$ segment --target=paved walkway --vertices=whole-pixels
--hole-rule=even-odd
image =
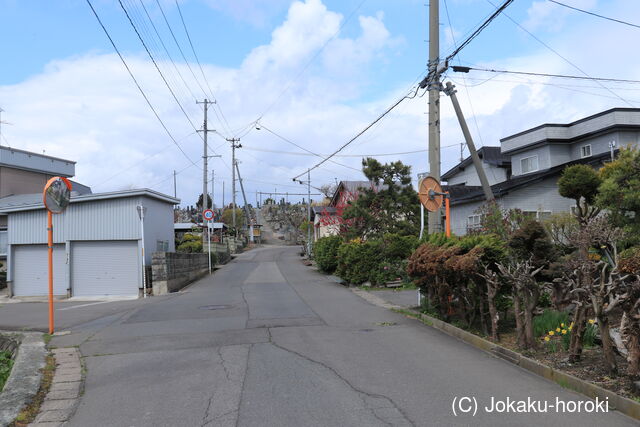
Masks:
[[[37,417],[34,423],[30,426],[48,427],[60,426],[70,419],[78,403],[82,387],[82,371],[79,351],[74,348],[64,348],[62,349],[54,349],[53,353],[56,363],[56,368],[51,387],[41,407],[40,413]]]

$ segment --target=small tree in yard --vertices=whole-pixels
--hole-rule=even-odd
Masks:
[[[623,147],[617,160],[606,165],[599,173],[602,180],[596,200],[599,207],[607,210],[614,225],[622,228],[627,234],[627,240],[624,246],[636,245],[640,244],[640,150],[631,148],[625,149]]]
[[[417,235],[419,230],[419,200],[416,192],[411,185],[411,167],[399,161],[384,165],[372,158],[368,158],[362,161],[364,174],[377,188],[362,188],[358,198],[346,208],[343,217],[346,225],[345,236],[347,240],[358,238],[380,237],[388,232],[403,235]]]
[[[585,165],[573,165],[564,170],[561,177],[558,181],[558,188],[561,196],[572,199],[576,201],[576,209],[575,214],[581,227],[585,226],[589,220],[598,216],[600,209],[594,203],[598,192],[598,188],[602,182],[598,174],[592,167]]]
[[[590,219],[582,228],[570,236],[570,242],[576,247],[580,248],[567,263],[569,270],[564,279],[569,286],[573,301],[576,305],[576,314],[569,347],[569,360],[575,362],[581,358],[583,334],[586,316],[589,310],[593,310],[599,327],[607,371],[612,375],[617,373],[617,366],[614,350],[614,346],[610,334],[610,326],[609,315],[618,305],[622,299],[620,290],[624,287],[627,276],[620,274],[618,267],[619,261],[617,250],[617,244],[623,237],[621,230],[610,225],[610,220],[605,216]],[[589,252],[591,248],[597,248],[598,252]]]
[[[530,260],[516,261],[506,265],[500,264],[497,265],[501,275],[506,282],[510,285],[513,291],[513,301],[518,343],[520,347],[527,349],[531,349],[536,347],[536,343],[533,329],[533,315],[539,301],[541,288],[534,277],[544,268],[541,266],[536,268]]]
[[[620,293],[620,305],[623,311],[623,315],[620,326],[621,336],[624,345],[628,352],[627,356],[628,368],[627,374],[636,379],[640,374],[640,275],[636,275],[634,279],[626,283]]]
[[[578,223],[578,228],[570,239],[572,245],[578,249],[578,267],[571,269],[572,273],[565,276],[565,282],[571,290],[573,301],[576,305],[574,312],[573,322],[574,326],[571,332],[571,337],[569,349],[569,359],[574,362],[580,359],[582,351],[582,342],[586,326],[587,312],[589,305],[587,295],[583,290],[591,280],[588,261],[590,244],[586,239],[576,239],[578,235],[583,235],[588,223],[599,215],[601,209],[594,205],[601,180],[596,171],[588,165],[575,165],[566,168],[558,181],[559,195],[575,200],[576,204],[575,216]],[[560,287],[563,282],[556,282]]]

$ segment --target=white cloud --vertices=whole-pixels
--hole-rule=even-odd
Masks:
[[[326,8],[320,0],[294,1],[285,20],[273,31],[270,43],[255,48],[237,69],[202,64],[231,127],[239,130],[270,108],[262,120],[263,125],[317,153],[328,154],[349,139],[385,109],[406,89],[407,82],[365,103],[357,101],[368,84],[372,68],[384,66],[389,52],[401,41],[386,28],[382,15],[359,17],[359,32],[352,37],[339,36],[329,42],[316,60],[300,72],[336,32],[345,17]],[[131,186],[144,187],[159,183],[154,189],[172,194],[171,171],[184,169],[189,163],[165,135],[115,54],[90,53],[50,63],[40,74],[18,84],[0,87],[3,119],[15,125],[3,127],[3,133],[13,146],[77,161],[77,180],[103,191]],[[476,73],[466,75],[450,74],[458,86],[458,96],[477,144],[497,145],[500,138],[546,122],[568,122],[624,103],[595,83]],[[601,20],[594,32],[594,21],[589,16],[555,35],[542,37],[554,48],[591,75],[640,79],[640,60],[629,52],[628,43],[620,42],[637,38],[637,30]],[[255,189],[297,191],[303,187],[292,183],[290,178],[316,163],[314,158],[250,150],[249,148],[285,151],[301,151],[263,130],[253,130],[241,140],[245,148],[237,150],[249,198],[253,200]],[[406,101],[341,154],[404,152],[427,148],[427,96]],[[198,162],[202,154],[202,144],[167,91],[152,65],[144,56],[127,56],[127,60],[159,113],[190,157]],[[543,47],[511,58],[497,58],[478,65],[511,70],[580,74],[576,70]],[[202,170],[193,166],[178,175],[178,194],[185,204],[193,204],[200,191]],[[463,139],[449,99],[442,95],[442,146],[455,145]],[[361,178],[356,172],[328,162],[311,176],[318,185],[338,179]],[[201,126],[202,112],[181,85],[167,74],[196,126]],[[230,200],[230,172],[218,158],[209,163],[216,169],[216,201],[220,203],[221,179],[226,181],[226,202]],[[399,159],[413,166],[414,173],[424,171],[428,162],[426,153],[380,158],[389,161]],[[608,8],[612,16],[640,17],[640,4],[630,8],[627,2],[617,0]],[[640,101],[638,86],[606,84],[627,99]],[[452,166],[460,154],[457,146],[442,149],[443,171]],[[230,165],[228,143],[211,133],[209,144],[225,156],[226,165]],[[358,168],[361,159],[341,156],[335,160]],[[212,111],[210,126],[227,133]],[[182,74],[187,78],[191,73],[182,65]],[[479,132],[471,113],[473,107],[478,124]],[[469,85],[470,102],[463,84]]]
[[[77,160],[76,180],[93,187],[96,192],[133,186],[146,187],[159,183],[155,188],[166,193],[173,193],[172,171],[184,169],[190,163],[171,142],[158,123],[115,54],[88,53],[84,55],[51,62],[39,75],[15,85],[0,86],[0,97],[5,114],[3,118],[15,124],[2,130],[11,146]],[[293,3],[284,22],[274,30],[269,44],[255,48],[237,70],[202,64],[220,105],[234,130],[250,123],[272,106],[263,120],[266,125],[289,138],[322,153],[331,151],[338,140],[345,139],[355,129],[354,124],[367,121],[367,112],[341,104],[357,95],[367,75],[370,63],[384,60],[383,51],[396,43],[382,22],[383,16],[359,17],[360,31],[354,38],[338,37],[328,43],[317,60],[303,73],[299,72],[337,32],[343,19],[342,15],[328,10],[320,0]],[[191,159],[199,161],[202,155],[202,143],[170,95],[154,67],[145,57],[128,55],[126,60],[163,120]],[[255,180],[293,185],[291,178],[301,167],[312,163],[314,159],[238,150],[247,189],[272,187],[251,182]],[[202,124],[202,112],[172,70],[172,65],[160,62],[160,66],[196,127]],[[201,187],[201,170],[199,165],[186,170],[178,176],[178,195],[185,198],[184,203],[192,204]],[[210,162],[220,180],[226,175],[227,202],[229,198],[230,165],[228,143],[214,134],[209,134],[210,146],[225,156],[226,168],[218,158]],[[248,146],[291,151],[299,151],[264,131],[253,130],[242,142]],[[227,135],[227,129],[211,109],[210,126]],[[198,88],[185,65],[178,65],[194,90]],[[351,67],[348,73],[335,62],[348,59]],[[347,163],[358,166],[359,159],[346,159]],[[341,173],[349,170],[334,165]]]
[[[579,12],[545,0],[534,1],[527,11],[528,19],[524,22],[523,26],[529,30],[544,29],[555,32],[562,30],[568,16]],[[574,0],[568,5],[585,10],[593,9],[596,6],[597,0]]]

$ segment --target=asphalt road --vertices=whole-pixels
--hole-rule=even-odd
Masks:
[[[248,251],[223,268],[179,293],[140,301],[101,304],[65,310],[59,316],[71,334],[53,338],[52,345],[65,346],[79,345],[86,368],[85,390],[70,426],[381,426],[385,425],[404,426],[632,426],[638,423],[618,413],[559,413],[549,408],[547,413],[489,413],[484,409],[493,399],[532,399],[555,405],[557,399],[576,402],[589,400],[413,320],[371,304],[302,264],[296,247],[268,246]],[[453,398],[475,397],[479,405],[477,415],[452,412]],[[9,310],[16,310],[13,305],[0,306],[0,327],[7,326]],[[27,306],[22,316],[27,317],[34,308]]]

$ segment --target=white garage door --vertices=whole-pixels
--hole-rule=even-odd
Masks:
[[[13,266],[13,293],[17,296],[37,296],[48,295],[48,264],[47,245],[14,245],[12,262]],[[53,262],[54,284],[54,295],[66,296],[67,292],[66,275],[66,255],[64,245],[54,245]]]
[[[94,241],[90,242],[71,242],[71,279],[72,295],[77,296],[105,296],[109,295],[138,296],[139,276],[138,245],[138,241]]]

